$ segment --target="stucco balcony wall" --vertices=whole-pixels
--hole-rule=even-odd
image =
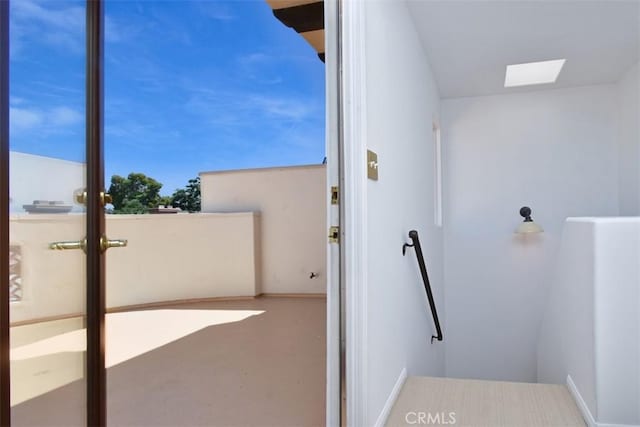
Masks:
[[[260,214],[256,212],[160,215],[107,215],[107,235],[112,239],[128,239],[127,248],[110,249],[107,253],[107,304],[109,308],[178,300],[219,297],[248,297],[260,294]],[[10,245],[20,247],[20,273],[22,280],[22,299],[11,303],[11,320],[13,324],[37,319],[81,314],[85,311],[85,278],[84,255],[81,250],[55,251],[48,248],[50,242],[78,240],[85,236],[84,215],[22,215],[12,217],[10,223]]]

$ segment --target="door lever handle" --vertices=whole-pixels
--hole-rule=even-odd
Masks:
[[[84,239],[80,241],[67,241],[53,242],[49,244],[49,249],[54,250],[71,250],[80,249],[86,252],[87,245],[87,241],[88,240]],[[106,236],[101,236],[99,247],[101,252],[103,253],[110,248],[125,247],[128,245],[128,241],[124,239],[116,239],[112,240],[107,238]]]
[[[74,199],[77,204],[82,205],[86,205],[87,199],[87,191],[84,189],[79,189],[74,192]],[[101,191],[99,194],[100,201],[103,207],[107,204],[111,204],[113,200],[112,201],[112,196],[104,191]]]
[[[100,240],[100,248],[102,252],[105,252],[107,249],[111,248],[126,247],[128,244],[128,240],[124,239],[112,239],[114,240],[109,239],[105,236],[102,236]]]
[[[66,241],[54,242],[49,244],[49,249],[54,250],[75,250],[80,249],[86,252],[86,239],[78,241]]]

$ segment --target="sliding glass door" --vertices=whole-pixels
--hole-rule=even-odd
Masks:
[[[0,252],[3,266],[0,272],[5,279],[0,297],[0,344],[0,425],[104,425],[104,251],[106,247],[104,235],[102,152],[102,55],[103,12],[101,0],[40,2],[28,0],[0,0],[0,198],[2,226]]]

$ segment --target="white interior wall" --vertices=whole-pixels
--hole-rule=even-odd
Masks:
[[[640,218],[569,218],[566,222],[543,321],[538,346],[538,381],[549,383],[563,383],[570,377],[570,386],[578,401],[583,401],[587,420],[592,419],[604,425],[638,425],[640,421],[640,288]]]
[[[411,14],[401,2],[364,2],[366,69],[366,137],[345,144],[362,144],[378,153],[380,181],[366,184],[367,278],[366,372],[367,426],[375,422],[404,367],[411,374],[441,375],[443,370],[449,376],[536,382],[537,376],[537,345],[544,304],[555,263],[564,219],[570,216],[592,215],[597,216],[617,215],[635,195],[632,187],[638,156],[634,157],[627,173],[619,171],[619,163],[629,159],[619,157],[617,104],[635,97],[619,98],[638,84],[626,83],[556,89],[546,86],[508,95],[440,100],[429,61],[416,38]],[[425,344],[432,330],[428,310],[421,311],[424,300],[413,259],[398,260],[397,252],[410,227],[418,229],[427,247],[426,256],[444,324],[446,362],[440,350]],[[442,113],[444,176],[444,236],[432,225],[433,156],[423,143],[431,139],[431,123],[441,105]],[[547,230],[539,235],[519,236],[512,233],[521,220],[517,211],[525,204],[533,207],[535,219]],[[345,98],[346,110],[358,118],[358,96],[351,100],[349,89]],[[633,133],[638,116],[631,108],[626,122]],[[346,51],[358,51],[358,41],[347,40]],[[442,311],[443,275],[446,287],[446,304]],[[624,181],[630,190],[617,191]],[[430,327],[422,331],[423,321]]]
[[[637,64],[626,72],[617,85],[618,117],[618,133],[620,180],[619,184],[620,204],[620,215],[640,215],[640,77],[640,66]]]
[[[615,88],[611,85],[446,100],[442,102],[442,125],[445,172],[444,188],[446,311],[446,372],[448,376],[536,382],[536,350],[539,327],[564,220],[570,216],[602,216],[618,214],[618,160],[615,140]],[[538,235],[520,236],[513,233],[521,219],[517,211],[525,204],[532,208],[534,218],[546,231]]]
[[[367,140],[362,142],[378,154],[379,181],[368,181],[366,188],[367,210],[367,274],[366,295],[368,308],[367,323],[367,426],[381,421],[385,405],[404,368],[409,375],[442,375],[444,371],[443,343],[430,343],[434,328],[414,252],[410,248],[406,257],[402,256],[401,249],[409,231],[414,228],[419,232],[437,305],[444,317],[442,230],[434,226],[434,157],[432,122],[439,115],[439,93],[406,3],[394,1],[364,2],[366,47]]]
[[[589,411],[595,415],[597,406],[596,402],[595,353],[595,277],[594,273],[595,257],[595,222],[570,217],[564,225],[558,251],[557,261],[553,271],[540,329],[537,358],[537,374],[539,382],[562,384],[570,377]]]
[[[613,424],[640,425],[640,217],[633,218],[595,218],[595,261],[593,266],[595,287],[595,320],[597,407],[598,421]]]

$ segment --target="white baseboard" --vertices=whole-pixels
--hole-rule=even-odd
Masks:
[[[570,375],[567,375],[566,383],[570,393],[574,399],[582,416],[589,427],[599,427],[595,420],[590,411],[586,403],[580,394],[577,388]]]
[[[596,426],[599,427],[640,427],[640,425],[636,424],[622,424],[602,423],[596,423]]]
[[[570,375],[568,374],[566,382],[570,393],[574,399],[588,427],[640,427],[640,426],[636,425],[621,424],[601,423],[597,422],[594,418],[585,402],[580,393],[577,387],[573,381]]]
[[[396,401],[404,383],[407,377],[406,367],[402,369],[402,370],[380,414],[375,424],[375,427],[382,427],[384,426],[391,411]]]

